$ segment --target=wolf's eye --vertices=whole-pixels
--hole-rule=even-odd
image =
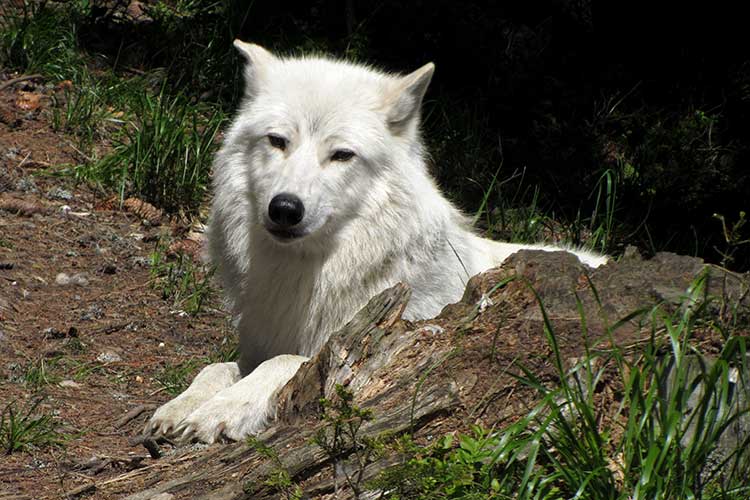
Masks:
[[[273,134],[269,134],[267,137],[271,146],[277,149],[284,151],[287,146],[287,139],[278,135]]]
[[[344,162],[348,161],[356,155],[353,151],[344,149],[334,151],[331,157],[331,161]]]

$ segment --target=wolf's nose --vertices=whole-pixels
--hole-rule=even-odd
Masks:
[[[288,228],[297,224],[304,218],[304,206],[301,200],[296,195],[288,193],[282,193],[273,197],[268,208],[268,214],[270,219],[275,223],[282,227]]]

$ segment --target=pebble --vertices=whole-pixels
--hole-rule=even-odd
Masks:
[[[55,279],[55,283],[62,286],[74,285],[83,286],[87,286],[90,282],[84,273],[78,273],[71,275],[66,274],[68,273],[58,273]]]
[[[91,321],[95,319],[101,319],[104,315],[104,311],[98,304],[94,304],[89,306],[85,313],[81,317],[81,321]]]
[[[56,199],[60,200],[69,201],[73,199],[73,194],[69,191],[60,187],[54,187],[47,193],[47,197],[52,199]]]
[[[444,329],[441,327],[437,325],[432,324],[428,324],[423,326],[420,330],[420,331],[424,331],[430,333],[434,335],[438,335],[444,333]]]
[[[81,388],[81,385],[76,382],[72,380],[61,380],[58,385],[61,387],[66,388],[70,388],[77,389]]]
[[[24,177],[19,180],[16,184],[15,189],[18,191],[35,193],[38,192],[38,188],[34,180],[28,177]]]
[[[120,355],[112,351],[106,351],[101,353],[97,356],[96,360],[102,363],[109,363],[123,361]]]
[[[101,272],[109,275],[116,274],[117,270],[117,268],[115,264],[111,263],[108,263],[101,267]]]
[[[134,266],[141,267],[151,267],[152,265],[152,261],[150,258],[146,257],[136,256],[131,259]]]

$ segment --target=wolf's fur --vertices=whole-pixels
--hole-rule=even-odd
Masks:
[[[307,358],[317,353],[329,335],[352,317],[373,295],[399,282],[406,282],[412,287],[412,298],[404,314],[407,319],[433,318],[445,305],[459,300],[469,277],[496,265],[521,248],[560,250],[555,247],[501,243],[476,237],[464,216],[440,193],[426,168],[419,130],[419,109],[434,69],[431,63],[406,76],[388,74],[362,66],[323,58],[279,58],[257,46],[237,41],[236,45],[246,58],[246,96],[217,156],[214,167],[214,197],[210,227],[210,250],[235,315],[239,318],[241,361],[207,366],[186,392],[157,411],[148,426],[149,432],[190,436],[212,443],[221,433],[234,440],[262,429],[273,412],[275,394]],[[269,202],[280,193],[294,193],[304,204],[305,216],[293,230],[302,237],[281,241],[269,232],[275,225],[269,218]],[[604,257],[576,250],[579,260],[594,267],[606,261]],[[354,157],[345,161],[334,159],[336,150],[353,151]],[[268,134],[287,140],[284,150],[274,146]]]

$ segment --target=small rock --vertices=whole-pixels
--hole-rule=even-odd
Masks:
[[[47,197],[51,199],[63,200],[64,201],[69,201],[73,199],[73,194],[68,190],[64,189],[60,187],[54,187],[47,193]]]
[[[81,388],[81,385],[76,382],[72,380],[63,380],[57,384],[61,387],[66,388],[70,388],[77,389]]]
[[[21,152],[20,148],[16,147],[11,147],[9,148],[8,148],[5,154],[5,158],[10,160],[14,160],[18,159],[21,154]]]
[[[36,184],[32,178],[26,177],[22,177],[16,184],[15,189],[18,191],[35,193],[38,192],[38,188]]]
[[[137,23],[142,23],[146,24],[151,22],[154,20],[146,14],[146,8],[143,3],[137,1],[133,1],[126,7],[126,14],[129,18]],[[160,498],[157,500],[166,500]]]
[[[55,279],[55,283],[61,286],[75,285],[80,286],[87,286],[90,282],[84,273],[76,273],[71,276],[66,273],[58,273]]]
[[[96,304],[92,304],[94,305],[89,306],[86,312],[82,314],[81,319],[83,321],[91,321],[95,319],[99,319],[103,317],[104,313],[101,307]]]
[[[425,332],[429,333],[433,335],[438,335],[444,333],[444,329],[441,327],[437,325],[432,324],[428,324],[423,326],[420,330],[420,332]]]
[[[23,110],[34,111],[39,109],[42,95],[38,93],[24,91],[20,91],[17,95],[15,105],[19,108]]]
[[[101,353],[97,356],[96,360],[102,363],[110,363],[122,361],[122,359],[120,355],[112,351],[106,351]]]
[[[137,256],[132,258],[132,262],[134,266],[141,267],[151,267],[153,263],[151,259],[147,257]]]
[[[53,327],[48,327],[41,332],[45,338],[56,339],[60,339],[65,338],[66,335],[65,332],[59,330]]]
[[[101,269],[101,273],[111,275],[116,274],[117,270],[117,268],[115,264],[111,263],[106,263]]]

